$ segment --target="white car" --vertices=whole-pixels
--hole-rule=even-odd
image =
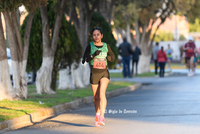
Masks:
[[[7,48],[7,55],[9,67],[10,74],[11,82],[13,81],[13,75],[12,62],[11,57],[10,50],[11,49]],[[28,83],[32,83],[33,81],[33,73],[26,73],[26,75],[28,79]]]

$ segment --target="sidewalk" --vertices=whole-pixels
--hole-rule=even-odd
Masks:
[[[184,68],[172,67],[171,72],[174,73],[188,73],[188,69]],[[122,71],[122,69],[112,69],[108,71],[111,73],[121,73]],[[198,67],[195,71],[196,74],[200,74],[200,67]],[[153,67],[151,67],[150,70],[152,72],[154,72],[155,71]],[[170,70],[166,68],[165,71],[166,72],[170,72]],[[158,71],[159,73],[159,68]]]
[[[93,102],[93,96],[90,96],[80,99],[67,103],[55,106],[51,108],[46,109],[43,111],[25,115],[21,117],[6,121],[0,123],[0,133],[4,131],[5,131],[22,128],[23,127],[33,125],[40,122],[44,121],[44,120],[60,114],[73,109],[76,109],[83,106]],[[133,90],[139,89],[142,85],[141,83],[137,83],[134,85],[123,88],[107,92],[106,93],[107,98],[111,98],[125,93],[135,91]]]

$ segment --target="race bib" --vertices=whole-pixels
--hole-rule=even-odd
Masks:
[[[191,52],[195,51],[191,48],[187,50],[189,51],[187,52]]]
[[[105,69],[106,67],[106,59],[104,58],[94,58],[93,68],[100,69]]]

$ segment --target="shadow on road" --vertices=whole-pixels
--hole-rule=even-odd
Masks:
[[[48,120],[47,122],[60,123],[66,125],[74,126],[81,127],[94,127],[94,126],[82,124],[71,123],[69,122],[65,122],[54,120]]]

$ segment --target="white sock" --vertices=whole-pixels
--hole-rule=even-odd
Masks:
[[[100,115],[100,111],[99,113],[96,113],[96,115]]]

